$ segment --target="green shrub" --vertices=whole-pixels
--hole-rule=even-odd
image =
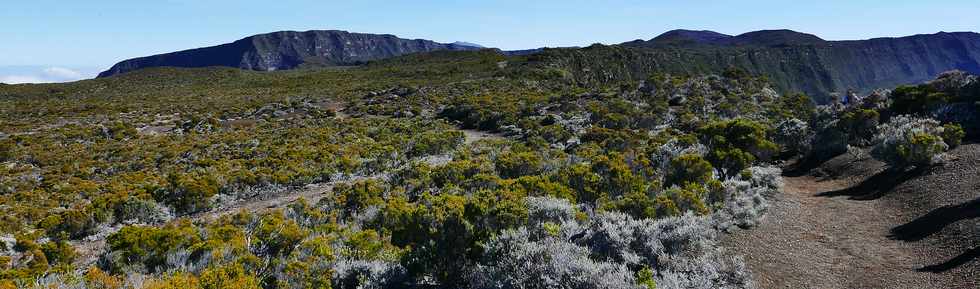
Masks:
[[[948,103],[950,98],[947,94],[937,91],[929,85],[919,85],[915,86],[900,86],[894,89],[891,95],[892,101],[891,110],[897,114],[921,114],[938,105]]]
[[[801,93],[785,96],[778,99],[773,107],[770,109],[776,120],[780,120],[798,119],[804,122],[810,122],[816,113],[816,106],[812,98]]]
[[[929,164],[933,162],[935,157],[943,152],[948,148],[941,137],[926,133],[917,133],[912,134],[907,144],[900,145],[898,148],[898,155],[903,164],[920,165]]]
[[[240,264],[229,264],[229,265],[209,267],[202,272],[200,276],[200,287],[203,289],[258,289],[262,288],[259,278],[253,273],[246,269]]]
[[[954,123],[949,123],[944,125],[943,126],[943,131],[941,137],[949,147],[949,148],[953,148],[957,147],[961,144],[963,139],[966,135],[965,131],[961,125]]]
[[[125,267],[139,265],[147,271],[152,272],[166,261],[167,254],[179,249],[188,248],[200,242],[201,238],[196,228],[188,221],[182,220],[159,227],[127,226],[106,238],[107,249],[113,253],[108,256],[117,258],[103,261],[105,268],[115,272],[121,272]]]
[[[871,152],[874,157],[888,164],[894,168],[901,168],[928,166],[936,162],[939,156],[949,148],[941,136],[944,132],[938,121],[907,116],[896,116],[888,123],[879,127],[879,132],[875,139],[875,145]]]
[[[654,278],[655,272],[648,267],[649,266],[645,266],[636,272],[636,282],[637,284],[645,287],[645,289],[656,289],[656,283]]]
[[[195,171],[191,173],[172,173],[167,176],[167,180],[169,184],[168,189],[157,191],[155,197],[157,201],[167,204],[175,209],[179,212],[190,213],[197,212],[205,209],[210,206],[210,198],[219,193],[221,186],[217,177],[210,172],[202,171]]]
[[[90,210],[83,209],[72,209],[64,212],[59,215],[52,215],[45,218],[38,225],[38,227],[46,230],[49,236],[57,238],[66,237],[72,239],[79,239],[93,234],[98,224],[94,216]]]
[[[714,178],[714,169],[711,164],[699,155],[695,154],[685,154],[671,160],[670,169],[665,179],[665,186],[678,185],[682,186],[690,183],[697,184],[703,184]]]
[[[729,174],[736,174],[748,167],[757,160],[766,160],[778,150],[778,146],[767,138],[767,127],[763,124],[748,119],[737,119],[733,120],[713,122],[699,129],[700,138],[709,148],[708,159],[714,166]]]
[[[653,218],[658,216],[658,205],[664,205],[657,202],[657,199],[653,198],[648,194],[644,192],[629,192],[621,197],[621,198],[608,203],[602,208],[605,210],[619,211],[630,215],[636,218]],[[670,215],[675,214],[672,209],[668,209]],[[670,200],[671,205],[667,206],[673,206],[673,201]]]
[[[41,245],[41,249],[51,265],[64,264],[71,264],[77,256],[75,249],[66,241],[63,240],[59,241],[52,241]]]
[[[344,242],[344,250],[340,254],[346,257],[359,260],[375,260],[379,258],[383,252],[384,246],[383,240],[379,234],[373,230],[368,229],[352,233]]]
[[[443,153],[454,148],[463,142],[464,136],[462,132],[453,130],[454,131],[427,131],[416,136],[412,141],[411,146],[406,153],[408,157],[418,157]]]
[[[3,162],[14,159],[14,149],[16,148],[16,144],[12,140],[6,139],[2,139],[0,142],[0,162]]]
[[[296,246],[307,236],[309,232],[300,226],[293,220],[286,219],[282,213],[274,212],[262,216],[258,226],[254,234],[258,241],[265,248],[268,255],[275,256],[282,256],[289,255]]]
[[[333,187],[333,199],[329,206],[334,206],[340,209],[343,216],[351,216],[356,213],[371,206],[376,206],[384,204],[383,196],[385,189],[377,180],[363,180],[350,184],[338,184]]]
[[[855,145],[864,146],[868,145],[871,140],[874,136],[879,122],[880,115],[877,111],[869,109],[855,109],[844,112],[841,116],[837,124],[838,128],[849,136],[848,139],[850,144]]]
[[[537,153],[529,151],[519,152],[509,151],[498,156],[495,162],[496,169],[499,175],[504,178],[517,178],[523,176],[532,175],[540,173],[543,168],[543,162],[541,158]]]

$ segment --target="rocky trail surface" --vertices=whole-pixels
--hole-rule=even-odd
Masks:
[[[943,265],[942,260],[949,260],[949,250],[936,250],[945,246],[935,242],[912,242],[895,236],[895,228],[922,219],[919,214],[896,202],[895,198],[881,196],[893,189],[900,180],[881,182],[873,179],[886,178],[880,164],[861,157],[848,161],[848,170],[860,171],[848,177],[835,177],[807,175],[785,177],[783,192],[770,202],[769,214],[757,228],[738,231],[723,238],[723,245],[736,254],[743,256],[759,288],[887,288],[891,289],[946,288],[980,288],[980,282],[974,272],[962,268],[950,272],[929,270]],[[877,194],[856,194],[858,190],[881,192]]]

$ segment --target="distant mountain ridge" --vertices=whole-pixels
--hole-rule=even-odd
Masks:
[[[643,47],[670,46],[708,45],[723,46],[776,46],[807,45],[817,45],[826,43],[828,42],[817,36],[785,29],[779,30],[763,30],[750,32],[735,36],[729,35],[707,30],[698,31],[681,29],[666,32],[648,41],[642,40],[624,43],[623,45]]]
[[[654,73],[698,74],[718,73],[732,67],[738,67],[752,74],[767,76],[783,93],[804,92],[819,102],[826,102],[833,93],[865,92],[875,89],[928,81],[945,71],[958,69],[980,75],[980,34],[969,32],[939,33],[893,38],[877,38],[865,40],[828,41],[814,35],[788,30],[761,30],[733,36],[706,30],[672,30],[649,40],[638,40],[615,45],[601,45],[582,48],[534,49],[499,52],[509,56],[534,55],[530,61],[569,71],[582,84],[627,80],[642,80]],[[390,35],[365,34],[333,30],[304,31],[284,31],[252,36],[227,44],[132,59],[121,62],[98,76],[104,77],[148,67],[168,66],[183,67],[225,66],[260,71],[291,69],[305,65],[350,65],[412,53],[446,50],[464,51],[485,49],[480,45],[464,42],[447,44],[421,39],[409,40]]]
[[[828,41],[813,35],[789,30],[763,30],[732,36],[711,31],[673,30],[650,40],[638,40],[610,46],[596,46],[575,50],[547,50],[540,58],[552,66],[567,70],[583,83],[616,81],[626,79],[641,80],[656,72],[685,74],[718,73],[730,67],[738,67],[753,74],[767,76],[783,92],[805,92],[819,102],[826,102],[832,93],[865,92],[879,88],[891,88],[899,85],[925,82],[947,70],[961,70],[980,75],[980,34],[969,32],[941,33],[893,38],[878,38],[866,40]]]
[[[293,31],[284,31],[255,35],[227,44],[131,59],[117,63],[108,70],[100,73],[98,77],[106,77],[143,68],[164,66],[185,67],[225,66],[251,70],[266,71],[298,68],[301,64],[346,65],[387,58],[411,53],[428,52],[442,50],[478,50],[483,48],[479,45],[462,42],[447,44],[421,39],[404,39],[391,35],[357,33],[335,30],[314,30],[301,32]]]

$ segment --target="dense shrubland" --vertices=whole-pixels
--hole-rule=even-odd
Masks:
[[[345,69],[262,73],[220,69],[154,70],[70,84],[7,86],[0,88],[0,163],[0,205],[6,213],[0,223],[0,286],[76,285],[91,288],[147,287],[152,288],[386,288],[398,287],[495,288],[725,288],[753,287],[742,263],[716,245],[718,233],[757,225],[781,183],[780,170],[768,164],[775,159],[881,144],[885,153],[909,151],[902,164],[914,164],[937,145],[952,146],[971,131],[966,123],[958,131],[952,121],[930,122],[928,131],[895,121],[902,119],[886,101],[817,107],[804,95],[779,96],[765,80],[734,69],[707,76],[653,74],[641,81],[575,82],[562,68],[531,65],[526,59],[487,52],[448,52],[408,56]],[[307,184],[334,182],[318,201],[300,200],[283,208],[220,214],[214,219],[198,217],[230,204],[272,197]],[[496,133],[496,137],[473,142],[459,128]],[[904,138],[876,137],[875,132],[903,131]]]
[[[936,80],[920,85],[901,86],[892,91],[880,90],[863,97],[851,94],[845,101],[838,99],[833,103],[814,109],[814,116],[808,126],[802,126],[800,122],[780,124],[778,134],[811,140],[807,143],[795,144],[797,153],[813,161],[825,160],[847,151],[850,147],[869,148],[873,157],[884,162],[894,169],[926,168],[942,161],[946,151],[961,144],[964,139],[977,137],[978,119],[976,115],[980,98],[980,82],[977,77],[958,71],[942,73]]]

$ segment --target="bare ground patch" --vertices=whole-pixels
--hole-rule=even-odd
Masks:
[[[976,271],[980,250],[970,245],[977,237],[955,231],[973,225],[980,209],[980,201],[972,201],[979,192],[970,189],[980,175],[976,174],[977,147],[966,147],[950,153],[959,158],[953,164],[927,171],[898,173],[885,171],[881,164],[859,153],[839,157],[802,176],[786,177],[784,192],[772,200],[768,215],[759,227],[734,233],[724,237],[723,244],[735,253],[744,257],[760,288],[980,288]]]

